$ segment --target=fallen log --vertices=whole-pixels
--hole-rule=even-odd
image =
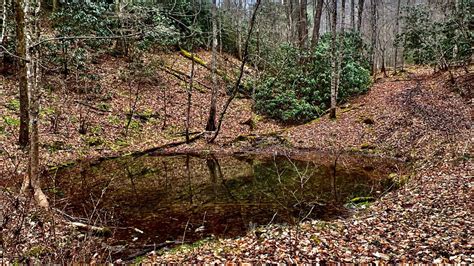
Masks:
[[[192,60],[196,63],[204,67],[210,71],[212,72],[212,68],[202,59],[195,54],[192,53],[183,49],[184,48],[180,48],[180,54],[186,58]],[[225,82],[229,83],[233,82],[222,70],[216,69],[216,74],[220,76]]]
[[[84,223],[78,222],[69,222],[69,224],[76,228],[86,231],[92,232],[94,235],[101,236],[110,236],[112,233],[111,229],[107,227],[102,227],[90,225]]]
[[[140,156],[146,154],[152,153],[157,151],[162,150],[169,148],[176,147],[185,144],[189,144],[194,142],[202,137],[206,132],[206,131],[199,133],[190,138],[188,142],[185,140],[174,142],[169,143],[161,146],[148,149],[143,151],[133,153],[130,155],[136,156]]]

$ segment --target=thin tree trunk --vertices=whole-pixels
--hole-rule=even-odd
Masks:
[[[300,9],[299,4],[299,0],[290,0],[291,6],[292,26],[291,24],[292,30],[292,43],[298,45],[299,43],[299,19],[299,11]]]
[[[25,10],[26,0],[14,0],[15,8],[16,31],[17,45],[17,53],[19,57],[24,58],[18,60],[19,71],[18,75],[19,83],[20,116],[19,143],[21,147],[27,147],[29,140],[29,116],[28,112],[29,108],[29,101],[27,83],[27,75],[26,62],[22,59],[26,58],[25,18]]]
[[[210,108],[209,115],[206,127],[206,131],[215,131],[216,127],[216,110],[217,94],[218,90],[216,77],[217,45],[217,25],[216,8],[217,10],[216,4],[216,0],[212,0],[212,7],[211,11],[212,15],[212,51],[211,74],[212,82],[211,103]]]
[[[371,0],[371,34],[371,45],[370,50],[371,48],[370,62],[371,70],[371,74],[374,75],[376,74],[376,61],[377,31],[377,1],[379,0]]]
[[[399,24],[400,10],[401,0],[398,0],[397,3],[396,19],[395,28],[394,39],[396,42],[396,39],[399,33]],[[394,74],[398,73],[397,72],[398,62],[398,45],[396,44],[394,44]]]
[[[287,41],[289,44],[292,40],[293,33],[292,28],[293,23],[292,16],[292,1],[294,0],[282,0],[286,2],[286,7],[287,25],[287,31],[286,29],[287,35]]]
[[[167,110],[167,97],[166,90],[165,86],[161,85],[160,87],[161,87],[163,94],[163,113],[164,111],[163,117],[163,121],[162,130],[166,129],[167,125],[167,115],[168,117]]]
[[[341,0],[341,19],[340,32],[339,43],[337,49],[337,55],[336,80],[336,87],[335,91],[336,99],[336,106],[337,104],[337,97],[339,89],[340,80],[342,68],[341,67],[343,59],[344,44],[345,24],[345,8],[346,0]]]
[[[186,143],[189,143],[190,141],[189,131],[190,127],[190,118],[192,97],[193,83],[194,74],[195,66],[195,62],[196,61],[192,60],[191,69],[191,71],[189,83],[189,88],[187,94],[187,100],[186,119],[186,126],[185,131]],[[194,53],[192,53],[192,59],[194,59]]]
[[[326,5],[326,31],[328,32],[332,32],[332,19],[331,21],[332,13],[331,8],[329,6],[329,1]]]
[[[386,70],[385,56],[386,50],[384,47],[381,54],[381,72],[383,73],[384,77],[388,77]]]
[[[351,0],[350,4],[350,8],[351,24],[351,29],[354,30],[355,30],[355,0]]]
[[[6,24],[7,16],[7,0],[3,0],[2,9],[2,22],[0,36],[0,44],[3,46],[6,35],[6,30],[7,22]]]
[[[262,0],[256,0],[255,6],[249,24],[249,29],[247,34],[247,38],[245,43],[244,50],[243,59],[240,67],[239,76],[236,82],[231,95],[226,102],[222,111],[220,115],[216,131],[212,138],[208,142],[210,143],[214,142],[218,135],[220,131],[224,117],[226,113],[229,106],[237,94],[244,72],[244,68],[246,63],[248,59],[248,51],[250,40],[254,27],[258,10]]]
[[[2,23],[0,33],[0,44],[4,47],[8,46],[7,45],[7,37],[8,33],[7,24],[7,20],[9,19],[7,15],[8,5],[8,0],[3,0],[2,11]],[[7,61],[9,57],[8,57],[6,53],[1,53],[0,56],[1,66],[0,64],[0,69],[4,69],[5,67],[8,63]]]
[[[346,21],[345,10],[346,0],[341,0],[341,26],[340,24],[341,33],[343,36],[345,29],[345,19]]]
[[[338,57],[337,50],[337,0],[332,0],[333,5],[332,16],[332,62],[331,85],[331,97],[330,118],[335,120],[336,116],[337,93],[337,72],[338,72],[337,68],[338,64],[337,61]]]
[[[241,60],[242,60],[242,18],[243,20],[242,11],[242,1],[244,0],[238,0],[237,17],[237,49],[238,59]],[[213,0],[213,9],[216,5],[216,0]]]
[[[320,29],[322,12],[324,1],[325,0],[317,0],[316,5],[314,16],[313,36],[312,37],[311,46],[313,50],[315,49],[319,41],[320,35]]]
[[[357,27],[357,31],[360,32],[361,32],[362,26],[362,18],[364,7],[364,0],[359,0],[358,5],[358,12]]]
[[[41,69],[38,61],[40,58],[39,47],[31,47],[34,42],[40,39],[40,21],[39,17],[40,5],[40,0],[26,0],[24,6],[25,24],[26,54],[26,67],[27,85],[29,100],[29,120],[31,131],[30,138],[29,161],[29,174],[24,176],[22,191],[32,190],[36,201],[39,206],[49,209],[49,204],[47,199],[41,189],[39,177],[39,134],[38,130],[39,118],[40,91]]]
[[[308,34],[307,23],[307,0],[300,0],[299,6],[298,25],[298,45],[301,50],[305,49]]]

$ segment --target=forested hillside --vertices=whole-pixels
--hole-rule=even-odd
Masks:
[[[473,263],[472,175],[471,140],[473,80],[474,4],[468,0],[290,0],[278,1],[118,0],[112,1],[0,0],[0,263],[280,263],[369,263]]]

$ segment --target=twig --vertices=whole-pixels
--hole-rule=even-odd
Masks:
[[[268,224],[266,225],[268,226],[272,223],[278,213],[278,212],[279,211],[275,212],[272,218]]]
[[[190,218],[188,218],[188,220],[185,226],[185,228],[183,234],[182,241],[180,241],[184,244],[185,237],[187,228],[189,224]]]

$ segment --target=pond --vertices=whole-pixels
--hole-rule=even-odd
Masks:
[[[356,197],[376,197],[393,186],[388,174],[400,171],[402,163],[385,159],[350,155],[335,156],[308,152],[290,155],[252,154],[225,155],[203,154],[160,154],[140,156],[132,156],[100,161],[80,162],[72,166],[49,173],[47,192],[55,206],[71,216],[81,218],[86,222],[112,228],[112,243],[118,247],[115,255],[130,254],[141,248],[170,241],[192,242],[208,237],[237,237],[258,226],[273,223],[295,224],[305,219],[329,219],[345,215],[349,210],[343,206]]]

